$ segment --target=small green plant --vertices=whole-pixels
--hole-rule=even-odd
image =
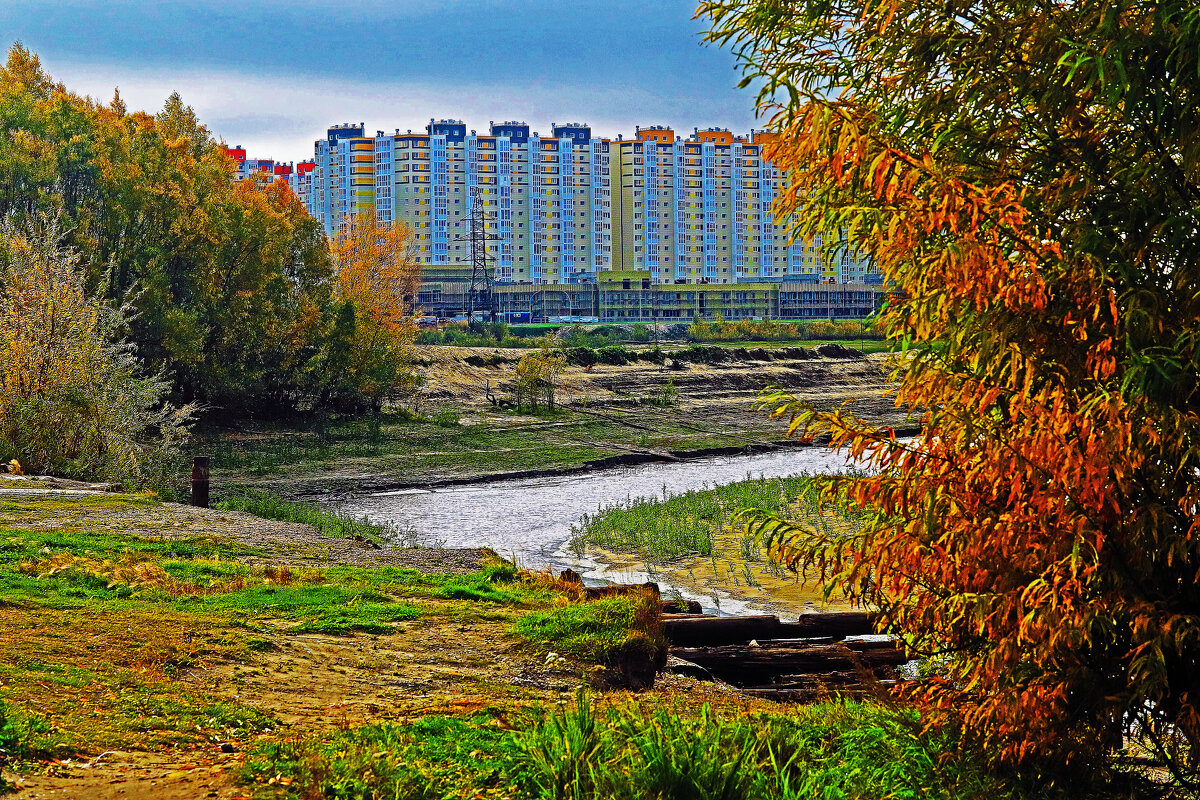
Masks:
[[[594,663],[610,663],[621,654],[623,647],[643,644],[643,637],[653,647],[666,648],[661,634],[657,599],[641,593],[608,597],[591,602],[569,604],[546,611],[533,612],[520,618],[510,630],[513,634],[533,644]]]
[[[667,408],[678,404],[679,396],[673,377],[669,377],[666,383],[661,386],[656,393],[649,398],[650,404],[660,407]]]
[[[440,409],[433,415],[432,420],[435,425],[445,428],[450,428],[459,427],[461,423],[460,413],[455,409],[449,407]]]

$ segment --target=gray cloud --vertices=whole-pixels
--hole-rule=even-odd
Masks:
[[[172,91],[178,91],[216,135],[230,144],[244,144],[252,155],[293,161],[311,157],[313,140],[321,138],[327,125],[349,121],[366,123],[367,130],[422,129],[431,117],[464,118],[469,127],[484,130],[490,120],[523,119],[542,132],[548,132],[552,122],[589,122],[598,135],[632,134],[635,125],[668,124],[681,131],[714,125],[747,130],[754,122],[751,93],[710,93],[698,85],[694,93],[662,95],[651,84],[618,86],[561,84],[543,80],[515,83],[366,82],[357,80],[296,78],[260,75],[230,70],[190,69],[151,75],[137,68],[79,63],[47,63],[48,71],[75,91],[107,100],[117,86],[129,107],[155,111]]]

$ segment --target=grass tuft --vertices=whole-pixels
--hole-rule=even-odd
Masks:
[[[568,604],[545,611],[532,612],[518,619],[511,629],[512,633],[530,643],[593,663],[608,663],[628,645],[649,643],[653,647],[663,647],[657,603],[649,594],[635,593],[609,597],[590,602]]]
[[[378,725],[284,742],[260,744],[251,753],[242,776],[247,783],[272,784],[290,797],[399,798],[502,797],[536,800],[747,800],[827,798],[929,798],[933,800],[1011,800],[1052,796],[987,772],[982,758],[941,728],[925,730],[916,712],[853,702],[827,702],[773,713],[722,712],[685,703],[619,704],[600,709],[582,690],[570,706],[555,713],[525,713],[513,720],[495,708],[461,717],[429,717],[410,725]]]
[[[365,518],[356,517],[312,503],[289,501],[261,489],[242,489],[227,497],[218,504],[219,509],[245,512],[260,517],[273,520],[311,525],[327,536],[340,538],[365,540],[380,544],[397,538],[397,532],[392,527],[371,522]]]

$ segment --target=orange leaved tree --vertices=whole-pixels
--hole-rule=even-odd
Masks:
[[[912,352],[897,373],[897,402],[924,409],[924,435],[911,443],[895,441],[843,413],[816,415],[781,395],[771,398],[777,413],[793,418],[793,429],[827,433],[877,470],[870,478],[831,480],[828,491],[874,509],[872,523],[852,538],[831,540],[776,519],[756,523],[797,567],[814,565],[856,597],[880,604],[886,624],[931,660],[936,675],[917,690],[996,752],[1023,764],[1048,759],[1095,765],[1123,728],[1165,757],[1178,780],[1195,787],[1200,769],[1200,241],[1200,13],[1194,2],[968,0],[706,0],[699,9],[711,22],[710,38],[738,52],[775,136],[766,153],[789,177],[776,209],[799,236],[840,234],[873,259],[894,289],[881,320],[892,339]]]
[[[350,387],[355,397],[344,396],[333,405],[367,406],[378,411],[388,395],[410,378],[411,348],[416,336],[416,300],[422,270],[416,256],[412,229],[406,225],[380,222],[372,212],[346,218],[330,246],[337,277],[335,299],[340,303],[335,338],[340,335],[348,346],[340,353],[341,363],[331,365],[331,382]]]

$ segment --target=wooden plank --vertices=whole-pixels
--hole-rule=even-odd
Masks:
[[[747,642],[753,639],[779,638],[775,635],[780,625],[778,617],[771,615],[732,617],[702,617],[669,619],[663,621],[663,632],[668,641],[678,647],[714,646]]]

